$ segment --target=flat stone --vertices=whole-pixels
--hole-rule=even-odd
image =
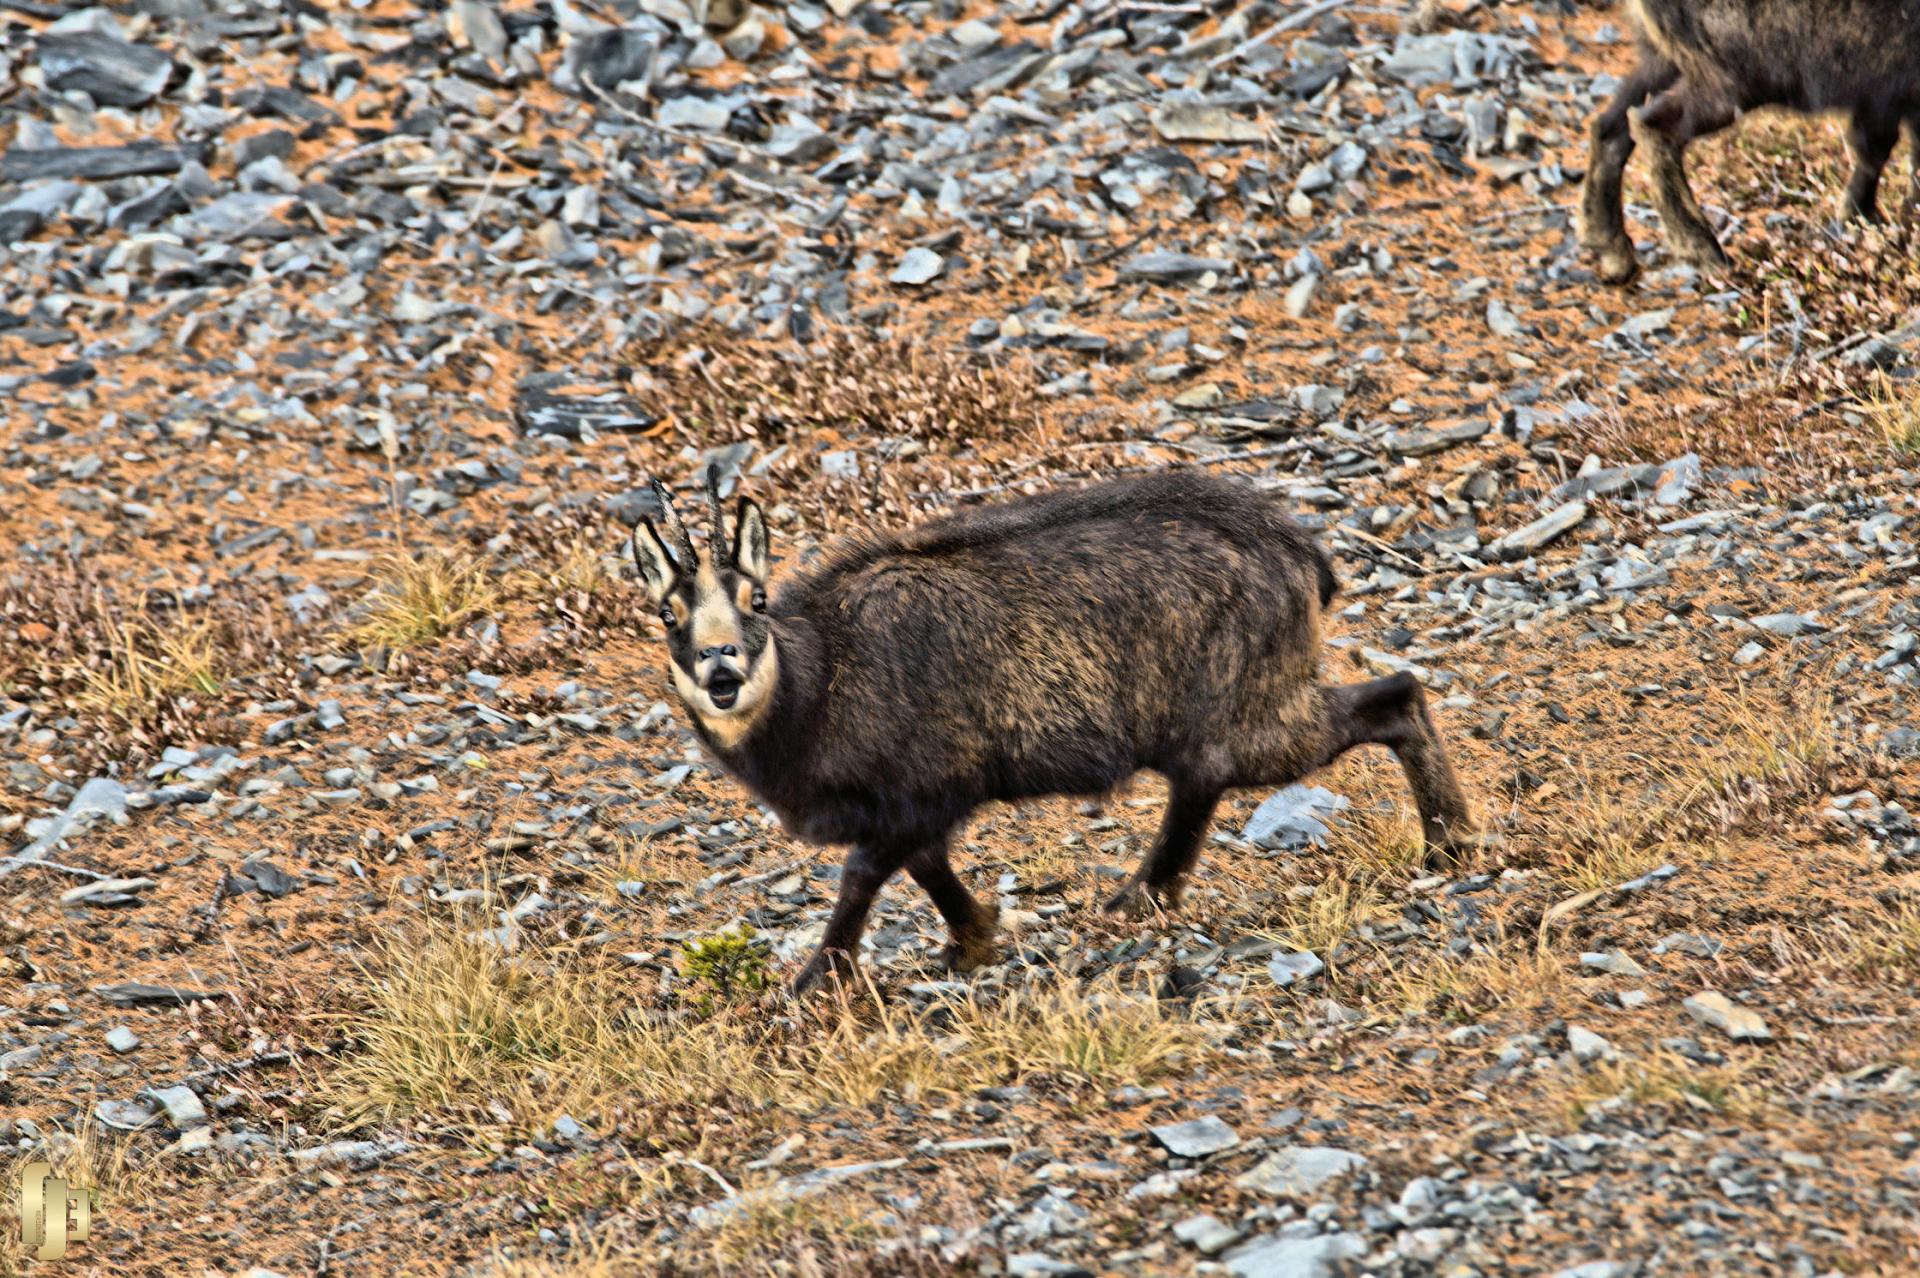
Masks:
[[[1270,1195],[1300,1198],[1311,1196],[1324,1186],[1365,1166],[1368,1160],[1360,1154],[1328,1146],[1289,1146],[1270,1154],[1252,1169],[1237,1178],[1235,1183],[1241,1187]]]
[[[1488,546],[1488,552],[1496,559],[1506,560],[1523,558],[1543,548],[1579,525],[1588,515],[1588,504],[1583,501],[1573,501],[1559,507],[1528,524],[1503,536]]]
[[[48,149],[12,149],[0,155],[0,182],[58,178],[101,179],[178,172],[186,162],[203,158],[204,146],[173,146],[150,142],[138,142],[126,145]]]
[[[1369,1251],[1365,1240],[1356,1234],[1342,1232],[1301,1238],[1269,1237],[1252,1241],[1223,1257],[1227,1271],[1239,1278],[1333,1278],[1345,1270],[1344,1262],[1360,1258]]]
[[[1196,1158],[1232,1148],[1240,1143],[1237,1134],[1228,1124],[1213,1115],[1175,1124],[1155,1126],[1149,1129],[1153,1136],[1171,1153],[1179,1157]]]
[[[905,254],[889,278],[892,283],[913,286],[923,285],[940,276],[946,267],[941,255],[925,247],[915,247]]]
[[[1165,140],[1179,142],[1256,143],[1266,140],[1267,130],[1258,121],[1234,114],[1220,107],[1197,103],[1169,103],[1154,111],[1152,121],[1155,130]]]
[[[1127,259],[1119,268],[1119,277],[1124,280],[1145,280],[1159,282],[1168,282],[1192,279],[1208,273],[1224,274],[1232,269],[1232,263],[1226,259],[1212,258],[1172,252],[1147,252]]]
[[[1583,966],[1611,974],[1625,977],[1638,978],[1646,976],[1645,969],[1628,955],[1618,952],[1583,952],[1580,957]]]
[[[1199,1214],[1179,1221],[1171,1228],[1175,1237],[1207,1255],[1215,1254],[1239,1239],[1242,1231],[1222,1222],[1210,1214]]]
[[[1314,954],[1302,951],[1295,953],[1273,955],[1268,964],[1268,973],[1278,987],[1287,988],[1310,979],[1325,970],[1325,963]]]
[[[1699,1023],[1719,1030],[1735,1041],[1767,1041],[1773,1038],[1764,1020],[1759,1014],[1731,1002],[1724,994],[1710,989],[1683,1001],[1682,1007]]]
[[[163,1088],[148,1088],[144,1095],[161,1106],[169,1120],[176,1129],[182,1131],[206,1125],[210,1120],[204,1104],[193,1090],[182,1084]]]
[[[1576,1060],[1584,1065],[1614,1058],[1618,1054],[1612,1043],[1603,1036],[1579,1026],[1568,1026],[1567,1033],[1569,1047]]]
[[[141,1041],[135,1032],[125,1026],[109,1029],[105,1036],[106,1044],[117,1054],[125,1055],[132,1052],[140,1046]]]
[[[38,43],[37,62],[49,88],[62,92],[81,91],[103,106],[140,107],[153,100],[165,87],[175,67],[171,58],[160,50],[97,33],[85,32],[76,34],[43,36]]]

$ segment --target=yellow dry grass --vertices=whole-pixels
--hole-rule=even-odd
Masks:
[[[131,719],[147,713],[167,697],[192,694],[211,695],[220,691],[219,646],[215,624],[208,620],[158,624],[143,614],[107,625],[102,661],[83,670],[80,706]]]
[[[1910,458],[1920,454],[1920,391],[1916,391],[1911,384],[1899,384],[1883,375],[1874,380],[1857,404],[1862,413],[1878,430],[1890,449],[1903,457]]]
[[[348,632],[349,638],[363,647],[408,648],[450,633],[472,617],[490,611],[500,598],[484,563],[466,554],[426,552],[417,555],[389,554],[374,562],[374,586],[365,601],[364,615]]]
[[[760,1006],[716,1003],[710,1016],[643,1006],[633,970],[597,953],[526,943],[513,954],[455,924],[439,923],[419,935],[389,940],[368,964],[365,1004],[342,1018],[359,1046],[327,1084],[328,1098],[346,1122],[432,1112],[481,1127],[502,1124],[497,1113],[477,1108],[480,1097],[508,1111],[511,1128],[535,1132],[562,1112],[584,1119],[635,1106],[776,1106],[809,1111],[825,1105],[864,1105],[884,1095],[960,1091],[1037,1077],[1107,1084],[1148,1081],[1207,1054],[1208,1029],[1107,978],[1088,986],[1057,976],[992,1001],[969,994],[945,999],[921,1015],[856,991],[810,999],[784,1028]]]
[[[1707,1067],[1666,1051],[1648,1057],[1607,1062],[1583,1072],[1569,1084],[1565,1104],[1569,1120],[1577,1125],[1603,1103],[1680,1106],[1719,1116],[1753,1118],[1764,1110],[1763,1098],[1749,1077],[1754,1066],[1749,1062]]]
[[[1438,958],[1417,966],[1394,966],[1367,989],[1369,1003],[1382,1010],[1402,1014],[1442,1013],[1468,1020],[1493,1008],[1543,1002],[1564,985],[1567,975],[1565,960],[1551,951],[1528,946],[1479,954],[1464,959]]]

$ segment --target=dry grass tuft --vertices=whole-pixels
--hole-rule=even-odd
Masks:
[[[1904,900],[1894,910],[1858,926],[1850,926],[1826,947],[1826,957],[1838,967],[1867,975],[1895,979],[1909,979],[1920,970],[1920,906]]]
[[[178,620],[162,626],[143,614],[124,621],[106,623],[106,645],[97,664],[82,670],[82,688],[76,699],[79,706],[133,721],[170,698],[190,695],[213,696],[221,691],[220,648],[215,622]]]
[[[1342,813],[1330,827],[1327,852],[1334,861],[1360,875],[1381,881],[1407,878],[1424,872],[1425,842],[1415,810],[1407,803],[1389,801],[1371,806],[1356,806]]]
[[[1435,1013],[1469,1021],[1495,1008],[1542,1003],[1564,984],[1567,977],[1565,961],[1548,950],[1529,948],[1479,954],[1463,960],[1440,958],[1417,967],[1395,966],[1368,989],[1370,1003],[1401,1014]]]
[[[635,1006],[632,976],[602,959],[552,953],[509,954],[490,940],[449,927],[436,927],[424,938],[389,944],[378,957],[367,1006],[347,1021],[362,1048],[333,1079],[332,1100],[350,1121],[428,1110],[469,1114],[474,1097],[494,1098],[525,1126],[535,1128],[561,1112],[593,1116],[622,1098],[648,1103],[711,1105],[730,1097],[761,1100],[774,1091],[758,1059],[757,1034],[733,1019],[656,1021]]]
[[[625,354],[642,400],[684,434],[709,445],[717,439],[752,437],[770,440],[818,431],[960,441],[1018,438],[1038,430],[1041,404],[1028,375],[1001,365],[979,363],[945,347],[929,343],[880,339],[862,330],[831,328],[804,355],[708,324],[689,327],[633,344]]]
[[[1330,870],[1322,880],[1309,889],[1297,888],[1288,896],[1280,917],[1254,930],[1258,933],[1276,940],[1294,949],[1310,951],[1333,967],[1335,949],[1364,924],[1381,916],[1387,909],[1376,878],[1364,870],[1344,867]]]
[[[658,1012],[637,1002],[633,972],[596,955],[527,943],[515,954],[452,925],[434,924],[425,935],[389,941],[370,965],[365,1004],[342,1017],[358,1048],[328,1083],[329,1100],[348,1122],[427,1112],[461,1116],[479,1126],[501,1120],[476,1108],[476,1096],[506,1107],[514,1128],[535,1131],[563,1111],[585,1119],[621,1106],[780,1106],[864,1105],[884,1095],[958,1091],[1033,1078],[1116,1083],[1150,1080],[1206,1053],[1207,1028],[1171,1014],[1152,998],[1129,994],[1111,978],[1088,987],[1058,978],[990,1002],[968,995],[939,1002],[923,1016],[867,998],[818,999],[803,1005],[797,1024],[782,1025],[758,1006],[717,1003],[707,1016]]]
[[[1062,979],[1014,993],[991,1005],[969,1000],[949,1007],[964,1042],[962,1054],[978,1077],[1009,1081],[1036,1075],[1082,1079],[1105,1084],[1142,1082],[1164,1075],[1203,1050],[1206,1038],[1203,1026],[1171,1016],[1154,997],[1123,991],[1116,977],[1105,977],[1090,988]]]
[[[265,700],[296,694],[290,673],[279,664],[300,624],[263,588],[224,581],[216,591],[167,585],[133,588],[91,561],[59,560],[28,565],[0,579],[0,695],[28,704],[37,720],[74,717],[81,727],[63,734],[63,752],[77,770],[107,759],[136,762],[166,744],[221,740],[234,730],[226,717],[249,698]]]
[[[374,588],[366,599],[364,616],[348,631],[352,641],[365,647],[408,648],[450,633],[472,617],[494,609],[500,597],[483,562],[467,554],[430,552],[417,555],[395,553],[383,556],[374,564]]]
[[[135,1163],[133,1140],[106,1138],[92,1121],[83,1121],[78,1134],[55,1129],[28,1150],[9,1149],[7,1157],[0,1161],[0,1180],[12,1210],[0,1218],[0,1278],[50,1271],[44,1263],[37,1262],[23,1242],[18,1213],[18,1192],[22,1170],[30,1162],[47,1161],[56,1175],[66,1180],[70,1188],[94,1190],[93,1230],[97,1232],[113,1215],[116,1205],[142,1202],[153,1194],[160,1183],[161,1171],[151,1163]],[[79,1243],[68,1252],[68,1262],[85,1259],[87,1243]]]
[[[1859,407],[1869,421],[1875,424],[1888,445],[1895,453],[1908,458],[1920,455],[1920,392],[1910,385],[1901,385],[1883,375],[1875,380],[1859,401]]]
[[[1751,1118],[1763,1111],[1762,1098],[1747,1078],[1753,1067],[1750,1062],[1706,1067],[1674,1054],[1663,1052],[1647,1058],[1607,1062],[1582,1073],[1570,1086],[1566,1104],[1569,1120],[1577,1125],[1607,1104],[1633,1106],[1651,1105],[1682,1106],[1717,1116]]]

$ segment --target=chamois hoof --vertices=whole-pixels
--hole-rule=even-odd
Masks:
[[[1640,264],[1630,242],[1622,245],[1610,245],[1594,250],[1596,257],[1596,274],[1603,282],[1613,285],[1624,285],[1630,283],[1639,272]]]
[[[1698,236],[1684,235],[1676,239],[1673,250],[1676,257],[1702,273],[1723,274],[1731,269],[1731,260],[1717,241],[1709,235]]]
[[[837,985],[849,985],[856,971],[853,958],[842,950],[820,950],[814,956],[788,986],[790,994],[797,998],[817,989],[831,977]]]
[[[968,973],[982,967],[992,965],[999,957],[998,948],[991,936],[987,935],[954,941],[940,951],[939,963],[944,970],[955,973]]]
[[[980,908],[981,918],[964,934],[956,934],[949,945],[941,951],[940,961],[944,969],[955,972],[969,972],[995,962],[999,956],[996,935],[1000,909],[996,902]]]
[[[1107,912],[1138,920],[1169,912],[1177,907],[1179,894],[1177,887],[1157,889],[1136,878],[1131,880],[1104,904],[1103,909]]]
[[[1424,866],[1429,869],[1455,869],[1471,862],[1479,853],[1495,853],[1504,847],[1504,839],[1497,833],[1490,831],[1470,832],[1427,840]]]

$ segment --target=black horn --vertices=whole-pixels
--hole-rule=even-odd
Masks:
[[[710,513],[711,525],[710,539],[714,566],[717,570],[730,562],[730,557],[724,511],[719,490],[719,467],[711,463],[705,470],[704,484]]]
[[[669,491],[658,478],[651,478],[650,487],[661,509],[661,518],[668,534],[669,546],[679,563],[681,572],[691,572],[695,561],[693,548],[689,533],[673,507]]]

